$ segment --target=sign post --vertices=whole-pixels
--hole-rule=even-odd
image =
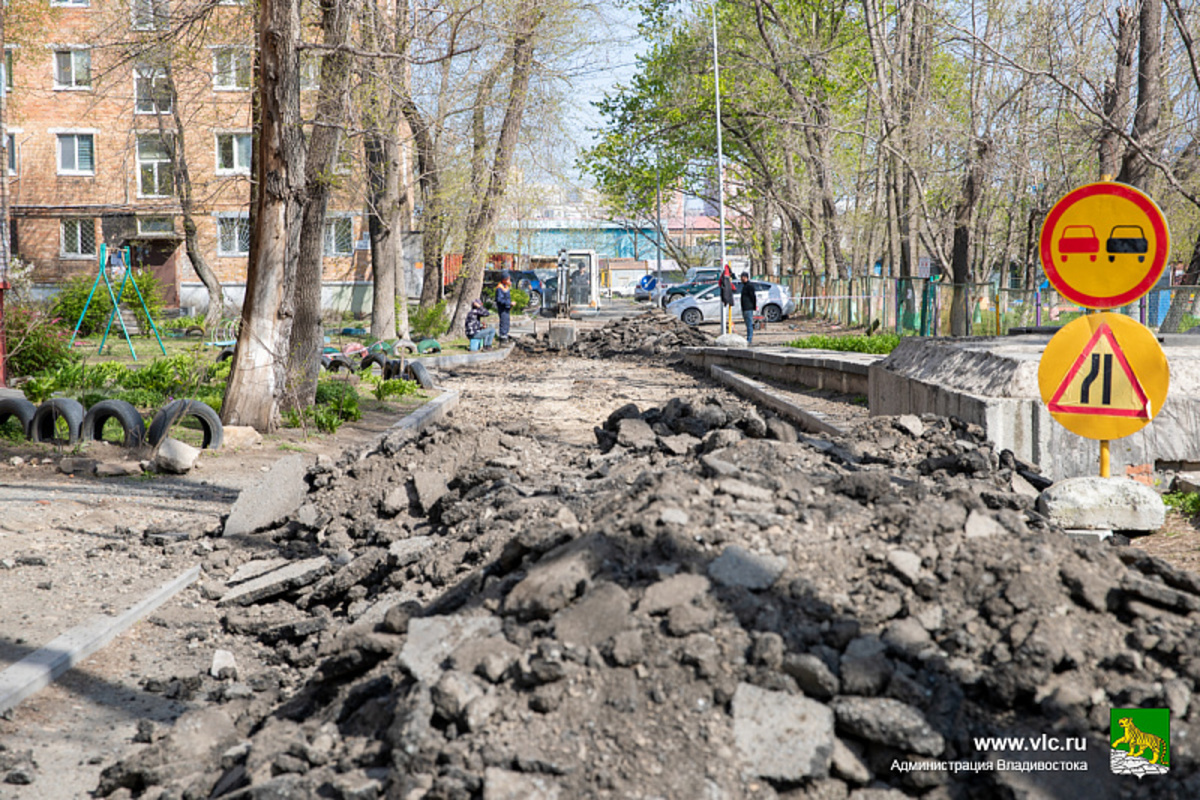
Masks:
[[[1169,384],[1169,366],[1154,333],[1129,317],[1103,311],[1132,304],[1151,290],[1165,269],[1170,245],[1166,220],[1152,199],[1133,187],[1108,181],[1085,185],[1068,193],[1054,205],[1043,224],[1039,244],[1040,259],[1050,282],[1063,297],[1079,305],[1101,311],[1070,322],[1052,338],[1042,355],[1038,374],[1040,394],[1053,418],[1075,434],[1100,441],[1100,477],[1111,477],[1109,440],[1130,435],[1144,428],[1163,407]]]

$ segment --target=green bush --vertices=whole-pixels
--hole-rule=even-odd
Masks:
[[[400,379],[384,380],[379,376],[371,376],[367,378],[372,387],[372,392],[375,399],[382,402],[392,397],[399,397],[411,395],[417,393],[420,389],[418,382]]]
[[[431,307],[423,309],[419,308],[411,312],[409,318],[410,330],[414,341],[429,338],[437,338],[449,331],[450,321],[446,314],[446,300],[442,299],[438,303]]]
[[[838,336],[816,335],[805,337],[788,342],[786,346],[803,349],[817,349],[874,354],[888,354],[899,344],[901,336],[894,334],[883,333],[869,336],[859,335]]]
[[[1194,493],[1188,493],[1174,492],[1163,495],[1163,502],[1169,507],[1178,511],[1182,514],[1188,517],[1193,517],[1200,516],[1200,494]]]
[[[96,282],[95,277],[86,274],[74,276],[63,283],[53,301],[52,314],[62,318],[72,331],[87,307],[78,331],[84,336],[103,332],[112,312],[112,304],[106,287],[101,283],[93,294],[92,289]],[[157,324],[162,316],[163,301],[158,280],[151,272],[145,270],[140,273],[135,271],[131,280],[127,282],[120,302],[133,312],[142,330],[148,332],[150,318]],[[137,291],[133,285],[135,281],[149,312],[149,318],[138,301]],[[120,323],[114,319],[113,328],[119,335]],[[114,287],[114,292],[119,286],[119,282]]]
[[[6,309],[4,320],[4,329],[7,346],[7,362],[10,373],[15,376],[30,376],[44,371],[57,369],[70,364],[78,358],[70,349],[70,330],[62,324],[62,320],[37,307],[25,305],[14,305]]]

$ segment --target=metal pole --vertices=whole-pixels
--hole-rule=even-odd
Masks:
[[[0,388],[6,387],[7,373],[7,353],[5,333],[4,299],[4,292],[10,288],[9,280],[10,258],[9,246],[11,240],[9,226],[9,182],[6,109],[7,84],[9,80],[7,58],[1,63],[3,67],[3,85],[0,85]],[[6,40],[5,17],[7,2],[0,2],[0,58],[4,58]]]
[[[718,53],[716,2],[712,6],[712,26],[714,85],[716,116],[717,162],[718,194],[720,230],[720,259],[719,270],[724,268],[726,261],[726,248],[725,217],[723,179],[723,154],[720,87],[720,75]]]

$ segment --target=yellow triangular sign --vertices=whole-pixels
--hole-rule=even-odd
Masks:
[[[1103,322],[1096,330],[1078,358],[1064,376],[1063,380],[1046,405],[1050,413],[1066,413],[1147,419],[1152,417],[1146,393],[1132,370],[1109,325]]]

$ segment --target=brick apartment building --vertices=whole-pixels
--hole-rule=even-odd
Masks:
[[[180,136],[191,177],[200,245],[229,295],[239,302],[246,275],[249,238],[251,131],[251,68],[253,56],[254,7],[241,0],[218,0],[204,29],[203,40],[167,45],[166,31],[175,29],[183,4],[173,2],[169,19],[165,0],[50,0],[50,19],[30,41],[16,36],[5,47],[6,110],[12,253],[35,266],[34,281],[50,287],[75,274],[96,274],[100,242],[111,248],[130,246],[134,265],[152,270],[161,282],[167,306],[178,306],[181,286],[189,296],[204,296],[183,244],[181,210],[171,168],[171,138]],[[333,282],[362,282],[370,268],[366,251],[355,247],[365,228],[348,195],[332,203],[325,230],[325,280]],[[304,101],[315,102],[316,61],[305,64]],[[342,172],[351,186],[353,166],[348,158]],[[9,32],[20,6],[9,4]],[[175,109],[182,124],[177,131]]]

